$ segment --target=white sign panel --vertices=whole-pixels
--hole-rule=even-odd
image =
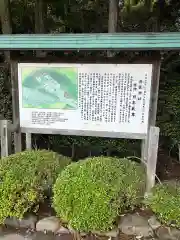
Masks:
[[[41,129],[64,130],[75,131],[91,131],[142,134],[147,134],[152,72],[152,64],[55,64],[19,63],[18,68],[19,92],[20,120],[20,126],[24,129]]]

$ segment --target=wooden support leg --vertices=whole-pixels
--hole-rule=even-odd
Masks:
[[[31,150],[32,148],[32,134],[30,133],[26,133],[26,148],[27,150]]]
[[[148,148],[148,136],[147,134],[147,138],[143,140],[142,139],[141,148],[141,156],[142,162],[143,164],[147,163]]]
[[[6,120],[2,120],[0,121],[0,125],[1,141],[1,158],[3,157],[7,157],[11,152],[11,132],[9,130],[9,125],[11,124],[10,121]]]
[[[151,126],[149,132],[148,143],[148,147],[147,164],[147,176],[146,189],[146,193],[149,194],[152,188],[155,184],[156,169],[157,159],[158,147],[159,139],[159,135],[160,129],[157,127]]]

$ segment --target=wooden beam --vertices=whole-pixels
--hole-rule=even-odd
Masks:
[[[26,133],[43,134],[53,134],[66,135],[85,136],[89,136],[98,137],[96,136],[103,137],[115,138],[132,139],[144,139],[146,138],[146,134],[136,133],[132,133],[120,132],[122,133],[117,132],[99,131],[90,131],[78,130],[60,129],[41,128],[31,128],[21,127],[21,129],[22,133]]]
[[[152,50],[150,51],[180,50],[180,32],[172,33],[154,33],[105,33],[75,34],[15,34],[11,34],[7,35],[3,34],[0,35],[0,49],[3,50],[53,50],[53,51],[58,50],[64,51],[67,50],[103,50],[138,51],[142,50],[143,51]]]

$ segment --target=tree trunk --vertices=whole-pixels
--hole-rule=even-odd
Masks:
[[[11,17],[10,4],[10,0],[0,0],[0,16],[2,31],[3,34],[12,34],[12,22]],[[4,53],[5,57],[5,61],[9,63],[10,61],[10,51],[5,51]]]
[[[111,33],[115,33],[117,29],[118,12],[118,2],[120,1],[114,0],[109,0],[109,15],[108,28],[108,32]]]
[[[42,0],[36,0],[35,5],[35,33],[38,34],[44,34],[46,32],[45,27],[45,22],[47,11],[47,6],[46,2],[45,2]],[[36,51],[36,56],[39,57],[44,56],[46,55],[42,52],[44,51]]]
[[[117,30],[118,14],[118,2],[120,1],[116,0],[109,0],[109,13],[108,28],[108,33],[115,33]],[[110,51],[109,50],[107,54],[108,56],[109,57],[113,57],[113,53]]]
[[[41,34],[45,33],[45,24],[44,24],[46,12],[45,7],[44,1],[42,0],[36,0],[35,7],[35,33],[43,33]]]

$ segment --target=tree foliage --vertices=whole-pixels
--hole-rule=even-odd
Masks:
[[[158,123],[161,129],[161,131],[162,135],[167,136],[171,138],[174,144],[179,144],[180,142],[180,58],[178,53],[169,53],[171,54],[166,54],[165,57],[164,61],[162,65],[161,77],[160,86],[159,100],[158,117]]]

